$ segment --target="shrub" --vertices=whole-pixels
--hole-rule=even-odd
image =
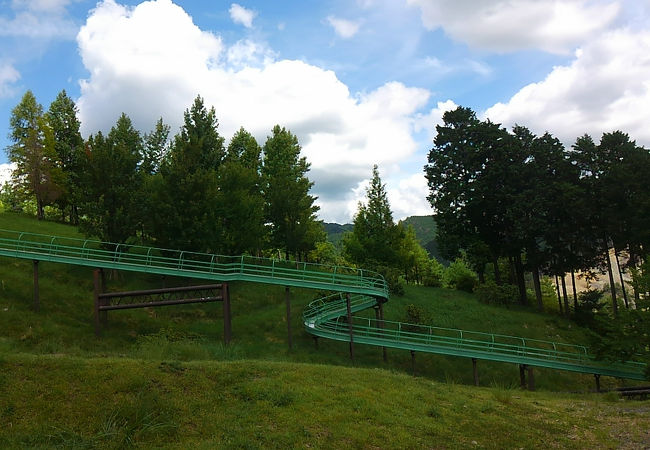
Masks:
[[[428,314],[422,307],[412,304],[408,304],[406,308],[406,315],[405,322],[412,324],[423,325],[427,325],[431,322]]]
[[[478,280],[476,273],[472,271],[462,259],[457,259],[450,264],[445,271],[443,277],[444,283],[447,287],[468,292],[472,292]]]
[[[425,286],[434,287],[441,287],[443,283],[444,267],[441,263],[438,262],[435,258],[431,258],[428,262],[424,269],[422,278],[422,282]]]
[[[516,303],[518,298],[518,290],[516,286],[508,284],[498,285],[492,281],[487,281],[486,283],[479,285],[475,288],[475,292],[479,300],[480,301],[487,304],[504,305]]]

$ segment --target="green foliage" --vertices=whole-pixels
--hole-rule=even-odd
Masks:
[[[498,285],[489,279],[487,282],[477,285],[474,289],[478,299],[483,303],[497,305],[507,305],[516,303],[518,299],[518,291],[517,287],[509,284]]]
[[[169,150],[169,140],[170,126],[164,123],[161,117],[156,123],[153,131],[143,136],[144,144],[142,147],[142,153],[140,169],[143,173],[149,175],[158,173],[163,162]]]
[[[467,292],[472,292],[478,281],[477,275],[467,265],[464,260],[459,258],[454,261],[445,269],[443,277],[444,283],[445,286],[453,289],[461,290]]]
[[[316,219],[316,214],[319,209],[314,203],[316,198],[308,193],[313,185],[306,175],[310,167],[305,157],[300,157],[301,149],[297,137],[277,124],[263,146],[264,158],[261,173],[265,204],[265,212],[266,222],[270,224],[270,236],[272,246],[284,250],[286,255],[305,255],[314,248],[315,243],[325,238],[322,226]]]
[[[87,145],[87,156],[82,202],[83,216],[81,220],[81,228],[87,235],[95,236],[104,241],[120,243],[125,243],[136,234],[142,219],[141,199],[143,180],[138,170],[141,155],[142,141],[139,133],[134,127],[129,117],[122,114],[105,139],[101,132],[89,138]]]
[[[408,304],[406,307],[406,314],[404,320],[407,324],[426,325],[431,325],[431,319],[426,309],[420,306],[413,304]]]
[[[424,268],[422,279],[422,283],[424,286],[435,287],[442,287],[443,283],[445,269],[443,265],[434,258],[430,258]]]
[[[44,218],[44,207],[58,199],[62,194],[66,182],[64,173],[59,166],[55,145],[55,133],[43,112],[43,107],[37,101],[32,92],[28,90],[24,95],[18,105],[11,111],[9,140],[13,143],[6,148],[10,162],[15,163],[16,167],[12,175],[14,188],[21,190],[25,196],[33,196],[37,203],[37,216],[39,220]]]
[[[57,156],[57,164],[65,175],[62,193],[56,201],[63,218],[68,214],[71,222],[78,223],[78,207],[82,197],[82,182],[84,166],[84,143],[80,131],[81,124],[77,117],[77,108],[73,100],[67,94],[63,89],[51,104],[47,113],[47,119],[53,130],[54,136],[54,145]]]
[[[185,111],[183,125],[180,132],[174,137],[168,157],[164,160],[159,173],[152,178],[148,184],[149,197],[153,207],[146,223],[146,227],[161,247],[174,248],[200,252],[218,252],[220,248],[219,212],[217,208],[217,198],[219,190],[218,171],[224,157],[225,151],[223,146],[224,140],[217,131],[218,124],[214,108],[207,110],[201,97],[197,96],[190,109]]]

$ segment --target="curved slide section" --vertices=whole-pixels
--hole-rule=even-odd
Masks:
[[[644,372],[645,364],[636,362],[612,363],[595,360],[583,346],[495,334],[419,325],[354,316],[352,318],[352,328],[347,321],[347,309],[346,300],[340,293],[324,301],[323,299],[312,302],[306,309],[303,316],[306,331],[320,337],[349,342],[351,327],[354,342],[371,345],[430,353],[503,362],[592,374],[639,380],[645,380]],[[377,305],[376,299],[363,295],[355,295],[350,298],[352,312]]]
[[[226,256],[58,237],[0,229],[0,256],[4,256],[77,265],[222,281],[247,281],[333,291],[337,293],[310,303],[303,313],[304,329],[312,335],[342,341],[350,341],[350,327],[354,342],[371,345],[423,352],[480,359],[640,380],[644,380],[644,364],[634,362],[612,363],[597,361],[581,346],[493,334],[425,326],[353,316],[351,324],[347,323],[347,299],[343,293],[350,294],[350,310],[354,313],[374,307],[388,299],[387,285],[383,277],[375,272],[338,266],[331,266],[244,256]]]

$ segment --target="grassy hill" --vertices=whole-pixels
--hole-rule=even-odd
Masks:
[[[356,345],[354,365],[350,362],[347,343],[319,339],[318,346],[302,328],[300,315],[305,304],[323,293],[292,288],[293,351],[288,351],[283,287],[232,282],[233,342],[228,347],[222,344],[222,316],[219,304],[192,305],[111,312],[101,339],[94,336],[92,317],[92,273],[91,269],[41,262],[40,271],[41,311],[32,312],[32,262],[0,257],[0,448],[52,447],[75,448],[107,448],[129,446],[182,448],[247,447],[433,447],[534,448],[545,445],[567,448],[639,447],[650,442],[650,402],[619,402],[615,396],[578,396],[551,392],[593,389],[592,377],[536,368],[537,393],[520,392],[516,365],[478,361],[482,389],[472,387],[472,366],[470,360],[416,353],[416,378],[411,375],[411,353],[388,349],[388,363],[382,361],[381,349]],[[410,303],[425,310],[432,325],[586,344],[587,332],[559,316],[538,314],[522,307],[497,308],[481,304],[472,295],[449,290],[408,286],[404,297],[392,297],[385,307],[387,320],[404,320]],[[6,213],[0,215],[0,227],[78,237],[74,228]],[[117,272],[107,281],[109,290],[161,287],[161,277]],[[192,280],[167,278],[166,285],[186,285]],[[603,377],[603,388],[618,386],[620,381]]]

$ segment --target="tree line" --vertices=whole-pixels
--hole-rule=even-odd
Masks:
[[[462,253],[483,282],[488,271],[498,285],[504,278],[501,261],[506,260],[514,270],[520,303],[527,304],[525,273],[531,273],[538,307],[542,308],[540,273],[556,277],[561,310],[568,314],[570,308],[566,290],[565,273],[575,279],[575,273],[609,269],[613,315],[619,312],[610,252],[617,260],[622,251],[627,255],[627,269],[636,274],[646,259],[650,242],[650,152],[619,131],[603,134],[598,143],[588,134],[579,137],[569,149],[547,131],[539,137],[523,126],[517,125],[510,131],[488,120],[479,120],[472,109],[459,107],[444,114],[442,124],[436,127],[437,132],[425,169],[430,194],[428,198],[434,210],[438,244],[445,257],[452,259]],[[631,301],[621,276],[621,285],[626,307]],[[635,283],[634,295],[637,302],[644,291]],[[574,309],[578,306],[574,289]]]
[[[31,91],[27,91],[11,114],[8,153],[10,162],[15,164],[11,183],[3,187],[3,203],[19,208],[28,199],[35,200],[37,219],[44,219],[46,210],[57,210],[61,220],[77,224],[85,234],[108,242],[133,244],[141,243],[200,252],[255,255],[280,253],[287,258],[304,259],[325,237],[321,222],[315,216],[319,209],[310,190],[313,184],[307,176],[310,165],[300,154],[301,148],[296,135],[276,124],[262,146],[243,128],[236,132],[227,145],[220,133],[214,107],[207,108],[202,98],[197,96],[190,108],[185,111],[180,131],[171,138],[170,128],[161,118],[150,133],[140,134],[127,114],[122,114],[107,134],[98,131],[84,140],[81,135],[76,105],[63,90],[45,112]]]

